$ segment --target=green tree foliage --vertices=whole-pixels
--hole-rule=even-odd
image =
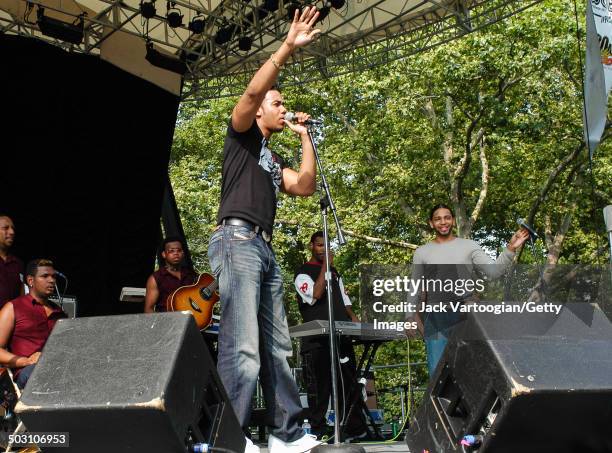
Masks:
[[[317,142],[343,226],[348,232],[349,243],[337,251],[335,263],[342,274],[359,313],[359,265],[366,263],[409,263],[415,247],[431,239],[426,220],[428,209],[438,202],[452,203],[458,215],[460,235],[475,238],[490,249],[499,251],[516,228],[516,217],[527,217],[547,238],[540,250],[550,261],[603,263],[607,261],[601,209],[612,200],[612,161],[609,142],[605,141],[596,152],[592,178],[582,140],[581,74],[573,10],[559,0],[547,0],[517,16],[456,41],[384,67],[285,90],[284,94],[289,110],[308,112],[325,120]],[[215,225],[219,199],[223,139],[235,98],[183,105],[174,139],[171,177],[192,254],[200,271],[208,268],[206,253],[208,237]],[[290,324],[300,323],[292,282],[294,269],[308,258],[307,242],[311,233],[321,227],[318,195],[308,198],[280,197],[274,246],[287,283],[285,295]],[[404,341],[382,346],[377,357],[377,364],[424,362],[424,349],[421,340],[410,340],[410,358]],[[287,131],[275,137],[271,145],[297,168],[300,160],[299,141]],[[405,369],[378,372],[378,386],[388,388],[408,382]],[[399,414],[398,396],[390,394],[383,398],[388,417]],[[426,385],[426,372],[422,366],[412,368],[415,387]],[[524,254],[523,262],[535,259],[528,253]]]

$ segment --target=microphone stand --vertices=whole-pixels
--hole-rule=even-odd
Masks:
[[[535,245],[534,237],[530,231],[529,236],[530,247],[533,255],[536,260],[536,264],[537,264],[540,283],[540,288],[543,300],[540,302],[546,302],[548,298],[548,290],[544,275],[544,266],[541,259],[538,255],[536,250]]]
[[[610,279],[610,284],[609,288],[612,288],[612,205],[607,205],[603,210],[604,222],[608,236],[609,243],[610,249],[609,263]]]
[[[546,283],[544,277],[544,266],[542,265],[542,261],[538,254],[535,246],[535,242],[538,238],[538,236],[530,225],[526,224],[523,219],[519,218],[517,221],[518,225],[528,231],[529,237],[529,242],[531,251],[536,263],[538,270],[538,276],[540,284],[540,288],[543,300],[540,302],[546,302],[547,298],[547,288]],[[508,290],[507,285],[504,290],[504,294],[505,300],[509,300],[508,295]],[[525,247],[523,247],[519,253],[518,260],[520,261],[521,256],[523,251]]]
[[[55,274],[58,276],[63,278],[65,282],[63,293],[64,294],[60,293],[59,288],[57,284],[57,278],[54,285],[58,296],[58,300],[60,308],[63,310],[63,299],[67,289],[68,284],[68,280],[66,276],[60,273],[61,274]]]
[[[330,264],[329,232],[328,219],[328,209],[331,209],[336,225],[339,245],[344,245],[346,241],[343,235],[340,223],[338,219],[335,206],[324,171],[313,134],[313,124],[308,127],[308,134],[313,147],[315,157],[321,178],[321,189],[323,193],[320,202],[324,236],[325,250],[325,261],[326,265],[325,276],[327,295],[329,330],[330,361],[331,367],[332,392],[334,415],[334,444],[330,445],[326,444],[322,444],[312,449],[312,453],[318,453],[330,451],[338,452],[359,453],[365,453],[364,448],[354,444],[344,444],[340,443],[340,420],[338,390],[337,373],[336,363],[338,362],[336,346],[336,333],[333,306],[331,269]]]

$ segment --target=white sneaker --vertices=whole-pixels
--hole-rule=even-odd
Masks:
[[[258,446],[254,445],[251,439],[245,437],[246,441],[246,443],[244,453],[260,453],[260,449]]]
[[[272,435],[269,435],[268,447],[269,453],[305,453],[310,452],[311,449],[321,444],[321,442],[317,440],[315,435],[309,434],[305,434],[300,438],[291,442],[285,442]]]

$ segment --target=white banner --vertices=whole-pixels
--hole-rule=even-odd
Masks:
[[[585,141],[589,151],[589,156],[592,161],[593,153],[599,144],[603,132],[605,128],[607,113],[607,100],[606,83],[604,73],[604,66],[602,63],[601,46],[599,45],[602,41],[597,32],[594,15],[588,2],[586,8],[586,50],[584,90],[584,105],[583,118]]]
[[[608,94],[612,86],[612,0],[591,0],[592,8],[601,51],[601,59],[603,64],[605,81],[606,93]]]

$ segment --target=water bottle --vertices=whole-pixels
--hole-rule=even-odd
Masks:
[[[188,450],[186,450],[190,453],[208,453],[209,451],[209,445],[205,443],[197,443],[189,442],[188,445]]]
[[[399,421],[397,417],[395,416],[394,416],[391,423],[392,431],[392,437],[394,438],[398,435],[399,427]]]
[[[367,392],[366,385],[367,387],[367,381],[365,377],[361,377],[358,381],[361,387],[362,397],[364,402],[367,402],[368,397]]]
[[[305,419],[302,425],[302,427],[303,431],[307,434],[311,434],[311,426],[308,420],[309,419]]]

